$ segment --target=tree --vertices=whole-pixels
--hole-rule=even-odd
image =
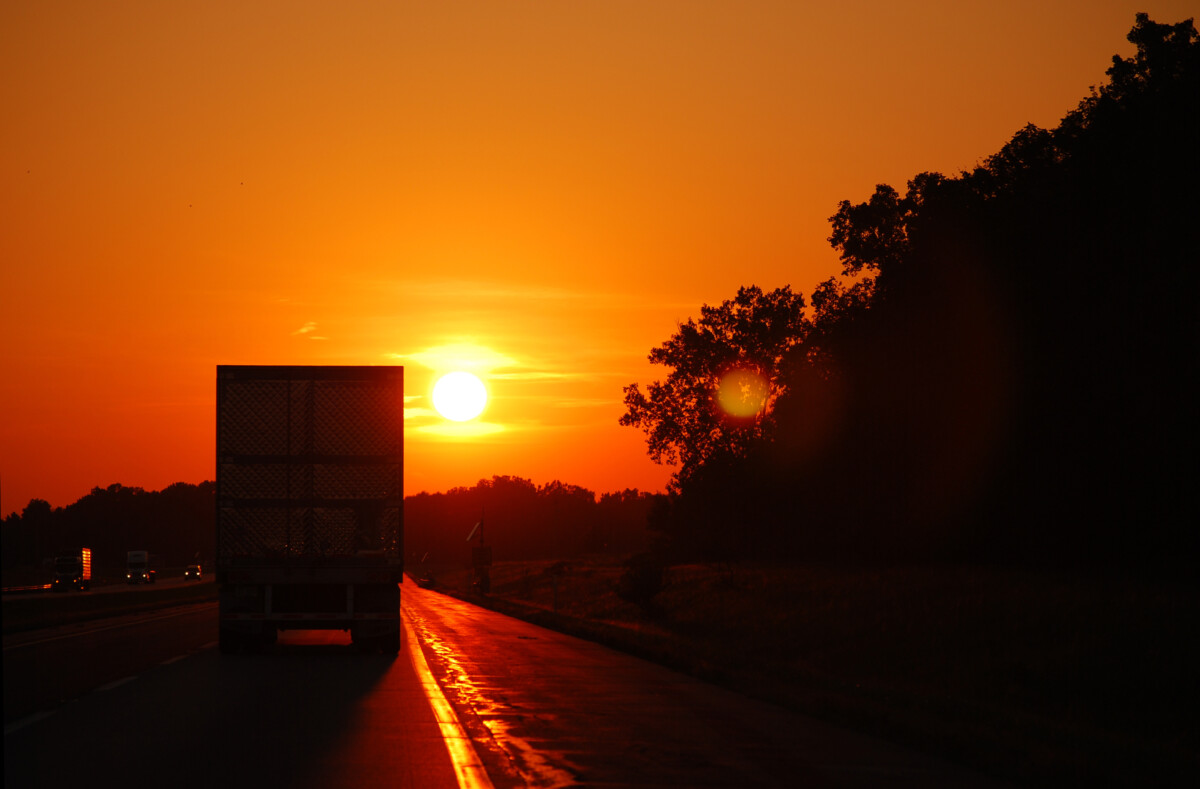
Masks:
[[[1161,26],[1140,13],[1128,39],[1138,47],[1134,58],[1114,57],[1109,81],[1051,131],[1028,125],[974,170],[952,177],[927,172],[912,178],[904,195],[884,184],[863,204],[842,202],[832,220],[831,244],[840,252],[845,276],[861,278],[853,289],[831,281],[813,293],[814,325],[808,344],[838,370],[848,428],[814,464],[823,481],[807,485],[806,507],[845,512],[845,522],[874,525],[871,540],[913,541],[922,529],[930,541],[977,539],[987,555],[1035,556],[1052,561],[1107,557],[1122,561],[1189,555],[1196,504],[1185,492],[1195,475],[1194,432],[1186,427],[1199,397],[1200,324],[1194,307],[1200,251],[1191,228],[1200,212],[1200,42],[1192,22]],[[871,493],[834,502],[838,488],[856,486]],[[786,433],[790,408],[781,401],[775,422]]]
[[[671,368],[666,380],[650,383],[644,393],[636,382],[624,388],[627,412],[620,419],[620,425],[640,428],[646,433],[649,453],[654,462],[680,465],[671,485],[678,487],[707,462],[717,456],[742,457],[751,445],[770,432],[774,403],[784,390],[781,374],[786,359],[802,343],[809,330],[803,295],[786,286],[767,293],[755,286],[740,288],[735,298],[715,307],[703,305],[699,321],[688,319],[668,341],[650,352],[649,361]]]
[[[1197,470],[1193,413],[1200,396],[1199,244],[1193,230],[1200,203],[1200,40],[1191,21],[1161,26],[1140,13],[1128,39],[1138,47],[1134,58],[1114,58],[1109,81],[1052,130],[1027,125],[971,172],[915,175],[904,193],[883,184],[862,204],[843,201],[831,219],[831,242],[842,258],[843,276],[818,285],[806,320],[800,303],[750,289],[684,326],[649,358],[673,369],[665,382],[627,388],[623,423],[645,429],[652,459],[680,463],[668,505],[655,522],[693,553],[715,558],[792,546],[806,554],[922,558],[953,555],[1062,563],[1097,560],[1152,563],[1196,556],[1197,501],[1190,492]],[[770,395],[751,419],[731,419],[714,406],[722,371],[746,360],[764,374]]]

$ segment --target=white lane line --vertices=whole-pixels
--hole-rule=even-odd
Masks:
[[[195,613],[194,609],[162,614],[154,617],[139,617],[133,620],[103,627],[90,628],[79,631],[10,645],[2,647],[4,652],[25,647],[71,638],[127,627],[144,624],[148,622]]]
[[[468,736],[434,678],[422,653],[419,639],[409,617],[408,612],[404,610],[404,619],[410,659],[432,708],[448,750],[461,789],[493,789],[493,785]]]
[[[49,717],[54,714],[54,711],[41,711],[6,725],[4,728],[4,735],[6,736],[13,732],[39,721]]]
[[[189,656],[186,654],[182,654],[168,659],[161,662],[160,665],[169,665],[182,660]]]
[[[135,676],[129,676],[103,685],[96,688],[94,692],[101,692],[108,691],[125,684],[133,681],[138,678]]]

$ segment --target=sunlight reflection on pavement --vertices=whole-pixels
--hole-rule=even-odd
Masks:
[[[406,583],[403,610],[420,639],[428,663],[497,787],[593,785],[722,787],[827,786],[998,786],[1002,784],[895,746],[749,699],[602,646],[551,631]]]

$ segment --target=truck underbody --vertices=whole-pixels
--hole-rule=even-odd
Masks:
[[[394,654],[400,649],[400,588],[397,581],[363,582],[371,573],[329,573],[321,580],[282,577],[275,571],[256,572],[247,569],[230,572],[220,589],[220,649],[224,652],[256,649],[274,643],[278,632],[284,630],[348,630],[355,645],[365,650],[379,650]]]

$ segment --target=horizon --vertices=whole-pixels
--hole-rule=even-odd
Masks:
[[[7,362],[0,395],[0,519],[39,499],[61,508],[108,484],[158,491],[178,481],[215,479],[215,368],[220,364],[397,364],[405,366],[405,491],[440,493],[505,474],[543,484],[558,480],[601,493],[663,490],[674,468],[651,462],[642,432],[620,425],[623,386],[664,377],[645,357],[682,323],[747,286],[790,287],[805,294],[842,268],[827,240],[839,200],[864,201],[878,182],[902,186],[917,173],[969,170],[1029,122],[1050,129],[1101,83],[1113,56],[1133,53],[1126,36],[1138,9],[1172,24],[1194,14],[1189,2],[1017,4],[983,8],[929,0],[904,7],[865,1],[850,11],[767,2],[739,8],[585,3],[564,7],[471,5],[472,12],[385,6],[335,12],[313,2],[289,6],[286,17],[234,4],[79,10],[69,21],[42,7],[0,9],[4,103],[15,120],[0,133],[0,203],[11,225],[0,241],[0,353]],[[477,373],[489,390],[483,415],[457,424],[434,411],[431,391],[440,374],[460,370]]]
[[[656,494],[661,492],[628,488],[617,490],[595,490],[560,479],[541,481],[518,477],[514,475],[497,474],[486,478],[482,478],[472,483],[437,491],[424,490],[404,493],[404,498],[425,495],[442,495],[451,494],[461,490],[471,490],[476,488],[482,483],[490,483],[497,479],[514,479],[531,483],[540,492],[557,482],[567,486],[572,486],[592,493],[596,502],[606,495],[617,495],[629,490],[642,494]],[[115,482],[104,485],[95,485],[79,498],[61,505],[50,503],[52,510],[71,506],[97,491],[103,491],[114,486],[119,486],[124,489],[139,490],[145,493],[160,493],[167,489],[176,485],[188,485],[196,487],[207,484],[215,485],[215,479],[205,479],[198,482],[176,481],[155,489],[149,489]],[[30,502],[26,502],[21,508],[12,514],[20,516]]]

